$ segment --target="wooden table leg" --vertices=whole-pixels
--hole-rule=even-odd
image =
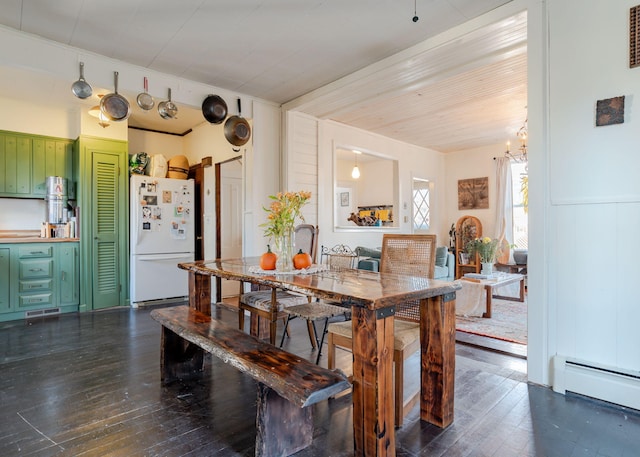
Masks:
[[[493,293],[492,286],[490,285],[485,285],[486,297],[486,310],[483,314],[482,318],[491,318],[492,316],[492,299]]]
[[[498,295],[493,295],[492,289],[493,285],[489,285],[485,286],[492,292],[486,297],[491,297],[501,299],[513,301],[524,302],[525,300],[525,291],[524,276],[519,281],[519,296],[517,297]],[[507,283],[503,285],[511,284],[512,282]],[[488,316],[482,316],[485,317],[491,317],[490,315]]]
[[[421,419],[443,428],[451,424],[454,416],[455,346],[455,292],[444,295],[422,300],[421,305],[421,384],[420,407]]]
[[[352,307],[353,353],[353,417],[355,456],[369,457],[374,456],[395,456],[394,396],[392,371],[393,363],[394,318],[392,313],[386,317],[381,317],[385,310],[376,311],[358,307]]]
[[[207,275],[199,274],[189,270],[189,306],[209,316],[211,315],[211,276]]]

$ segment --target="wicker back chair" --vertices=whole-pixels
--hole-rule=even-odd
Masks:
[[[409,301],[396,306],[394,326],[394,399],[395,423],[396,427],[402,426],[404,417],[418,403],[420,391],[412,392],[408,399],[404,400],[404,361],[420,349],[420,316],[419,301]],[[429,235],[384,234],[383,239],[380,267],[380,273],[392,273],[433,278],[435,265],[436,235]],[[328,368],[335,369],[335,347],[339,346],[351,350],[352,346],[352,328],[350,322],[329,323],[328,330],[329,335],[328,344]]]
[[[432,278],[434,277],[436,244],[436,235],[421,234],[417,235],[393,234],[384,234],[380,265],[380,272],[385,272]],[[420,323],[419,301],[408,301],[396,307],[396,318]]]

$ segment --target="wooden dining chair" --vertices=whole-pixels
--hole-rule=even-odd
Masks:
[[[315,301],[303,304],[290,306],[283,309],[283,312],[288,315],[285,326],[285,332],[291,319],[301,318],[306,320],[310,339],[313,334],[316,344],[312,341],[313,349],[317,348],[316,363],[319,364],[325,337],[328,332],[328,327],[330,319],[338,316],[345,321],[351,320],[351,309],[343,306],[339,303],[316,299]],[[357,254],[346,245],[340,244],[330,249],[323,246],[321,248],[321,263],[328,266],[331,270],[354,269],[357,264]],[[322,331],[319,338],[315,322],[320,320],[323,324]],[[282,339],[280,345],[283,345],[286,333],[283,332]]]
[[[240,295],[238,315],[240,329],[244,329],[245,310],[250,312],[250,325],[253,334],[260,334],[261,327],[268,323],[269,340],[271,344],[275,344],[277,322],[279,318],[285,322],[288,315],[282,311],[288,307],[305,304],[311,301],[312,297],[287,291],[267,289],[244,292],[244,283],[240,282]],[[294,229],[294,249],[297,254],[300,249],[304,252],[309,253],[312,259],[312,263],[316,263],[317,253],[317,247],[318,227],[310,224],[299,224]],[[313,347],[317,347],[315,332],[312,324],[308,322],[308,329],[310,341]],[[275,293],[275,306],[272,306],[272,297]]]
[[[420,349],[420,317],[419,300],[406,302],[396,307],[394,322],[394,401],[395,423],[396,427],[401,427],[405,416],[418,402],[420,391],[412,392],[405,401],[404,396],[404,361]],[[433,278],[435,265],[436,235],[384,234],[381,254],[380,273],[392,273]],[[350,350],[352,349],[352,322],[338,322],[328,324],[328,368],[335,369],[336,346]]]

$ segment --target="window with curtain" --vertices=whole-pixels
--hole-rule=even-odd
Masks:
[[[528,249],[528,216],[525,195],[523,191],[523,182],[528,191],[528,172],[526,163],[511,163],[512,181],[513,211],[513,225],[515,249]]]

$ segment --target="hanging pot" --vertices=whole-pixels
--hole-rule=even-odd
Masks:
[[[228,111],[226,102],[218,95],[208,95],[204,100],[202,104],[202,110],[204,118],[209,122],[213,124],[220,124],[226,119]]]
[[[79,71],[80,75],[78,80],[73,83],[71,89],[73,94],[77,97],[81,99],[86,99],[92,95],[92,87],[86,81],[84,78],[84,62],[79,62]]]
[[[139,94],[138,95],[136,100],[139,107],[146,111],[150,110],[154,107],[155,103],[152,96],[148,92],[148,82],[147,77],[144,77],[144,92]]]
[[[160,115],[163,119],[175,119],[177,114],[178,110],[177,106],[171,101],[171,87],[168,90],[168,100],[160,102],[158,105],[158,111]]]
[[[251,135],[251,129],[247,120],[241,117],[241,100],[238,98],[238,109],[239,115],[230,116],[226,121],[224,127],[224,133],[228,142],[235,146],[241,146],[247,143]]]
[[[131,108],[128,100],[117,92],[118,84],[118,72],[114,70],[114,84],[115,92],[105,95],[100,101],[100,108],[102,113],[111,121],[122,121],[128,119],[131,113]]]

